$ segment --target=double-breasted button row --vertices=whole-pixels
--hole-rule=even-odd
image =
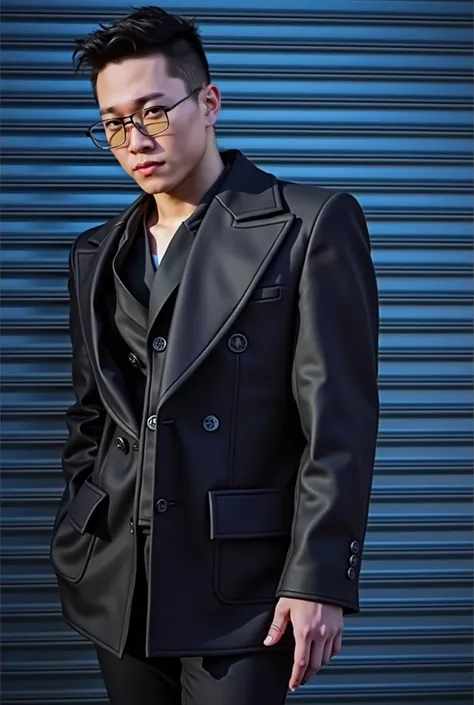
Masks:
[[[217,416],[213,415],[208,415],[203,419],[202,424],[203,427],[206,431],[211,432],[215,431],[220,427],[220,422]],[[157,415],[151,415],[147,420],[147,426],[150,430],[155,431],[157,427]],[[120,441],[122,445],[123,439],[116,439],[116,443],[119,448],[119,441]],[[122,452],[128,452],[128,447],[127,449]],[[162,423],[171,423],[169,421]],[[121,446],[120,449],[122,450]]]
[[[248,346],[248,340],[246,336],[240,333],[234,333],[228,340],[228,346],[231,351],[238,354],[244,352]],[[154,350],[157,352],[163,352],[167,346],[167,342],[165,338],[161,336],[157,336],[153,341],[152,345]],[[136,367],[140,366],[140,362],[134,353],[129,353],[129,361]]]
[[[248,339],[243,333],[234,333],[228,340],[228,346],[231,351],[237,354],[245,352],[248,347]],[[152,346],[155,352],[163,352],[167,346],[167,342],[165,338],[161,336],[157,336],[152,342]],[[131,365],[137,368],[141,366],[140,360],[138,358],[133,352],[129,352],[128,359]]]

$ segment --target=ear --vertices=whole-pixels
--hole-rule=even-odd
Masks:
[[[204,116],[206,124],[210,125],[214,125],[220,112],[221,104],[221,94],[219,88],[215,85],[211,83],[206,88],[203,99],[204,111]]]

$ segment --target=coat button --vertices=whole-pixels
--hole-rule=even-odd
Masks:
[[[215,416],[213,415],[209,415],[204,418],[202,423],[203,427],[206,431],[212,432],[217,430],[218,429],[220,424],[219,419]]]
[[[134,451],[138,451],[139,449],[139,443],[135,442],[134,442],[132,446],[132,450]]]
[[[158,513],[162,513],[166,512],[168,507],[168,501],[162,498],[158,500],[157,500],[155,504],[155,509]]]
[[[351,555],[349,559],[349,564],[352,566],[356,566],[359,560],[357,555]]]
[[[347,571],[347,577],[351,580],[353,580],[355,577],[356,573],[354,568],[352,567],[350,567]]]
[[[153,341],[153,348],[156,352],[160,352],[164,351],[167,345],[167,343],[166,339],[160,336],[157,336]]]
[[[359,553],[360,549],[360,545],[358,541],[352,541],[350,545],[350,549],[352,553],[356,554]]]
[[[139,360],[136,355],[132,352],[130,352],[128,356],[128,360],[132,366],[137,368],[140,367],[140,363]]]
[[[155,431],[157,426],[157,416],[155,415],[151,415],[147,420],[147,425],[150,430]]]
[[[129,452],[129,444],[127,440],[121,437],[117,437],[115,440],[116,447],[123,453],[125,454]]]
[[[231,336],[228,341],[228,346],[231,351],[235,353],[241,353],[246,350],[248,345],[248,341],[246,337],[242,334],[236,333]]]
[[[133,518],[130,518],[129,522],[130,532],[132,534],[134,534],[134,522]]]

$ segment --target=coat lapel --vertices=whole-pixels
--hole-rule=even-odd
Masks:
[[[194,236],[184,224],[179,229],[172,239],[168,247],[155,275],[150,295],[148,315],[148,332],[152,330],[155,322],[168,298],[174,291],[179,284],[186,266],[186,263],[194,241]]]
[[[159,408],[174,393],[218,343],[245,306],[261,276],[291,228],[295,216],[284,212],[276,177],[258,169],[237,151],[223,155],[234,160],[231,170],[211,202],[191,247],[184,271],[176,272],[164,290],[156,292],[153,319],[181,277],[175,305],[160,389]],[[147,197],[145,193],[120,214],[93,233],[87,241],[100,248],[76,249],[76,265],[81,283],[79,294],[82,323],[90,356],[104,405],[112,418],[135,438],[139,437],[138,423],[124,383],[123,374],[114,359],[105,330],[106,315],[114,315],[104,309],[113,288],[112,260],[128,219]]]
[[[115,290],[113,280],[112,261],[115,254],[127,220],[147,196],[143,194],[123,212],[93,233],[89,238],[89,243],[100,245],[98,249],[76,249],[76,264],[78,280],[82,283],[79,289],[81,318],[87,345],[98,385],[104,405],[112,418],[138,440],[139,430],[136,418],[124,383],[123,370],[119,369],[110,348],[105,322],[114,318]]]
[[[291,227],[295,216],[284,212],[277,183],[275,177],[258,169],[237,151],[236,161],[220,191],[212,201],[196,236],[179,289],[168,340],[168,348],[163,371],[159,407],[171,396],[211,351],[230,327],[250,297],[259,279]]]

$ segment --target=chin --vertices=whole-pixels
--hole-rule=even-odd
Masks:
[[[166,192],[168,190],[165,185],[160,186],[156,185],[151,185],[149,184],[145,186],[147,187],[142,186],[142,190],[146,192],[147,194],[151,195],[155,195]]]
[[[162,193],[171,193],[175,191],[180,185],[182,182],[180,180],[155,177],[149,179],[146,183],[140,184],[142,189],[146,191],[149,195],[154,195]]]
[[[143,191],[150,195],[153,195],[165,192],[169,190],[169,186],[166,179],[160,178],[155,178],[157,177],[140,180],[141,181],[136,180],[137,183]]]

